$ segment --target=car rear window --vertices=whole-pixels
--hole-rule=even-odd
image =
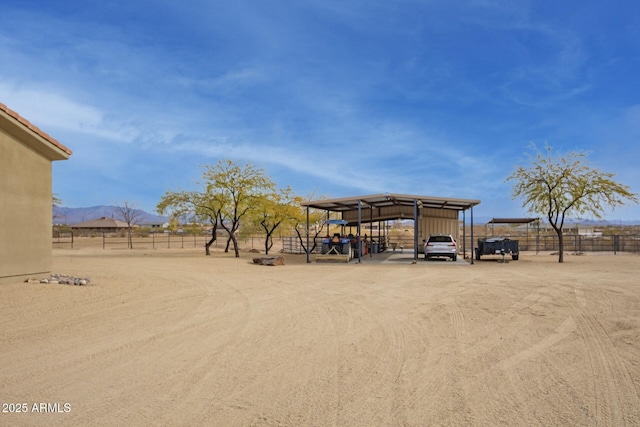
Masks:
[[[449,236],[432,236],[429,238],[429,242],[451,242],[452,240],[453,239]]]

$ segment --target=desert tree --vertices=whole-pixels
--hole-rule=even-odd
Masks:
[[[613,180],[614,174],[602,171],[591,166],[586,155],[582,152],[573,151],[563,155],[554,155],[548,144],[543,152],[532,146],[534,153],[529,156],[529,167],[520,166],[505,180],[512,183],[512,198],[523,198],[522,206],[530,212],[544,215],[558,236],[559,248],[559,263],[564,262],[563,229],[566,219],[572,215],[580,216],[590,214],[600,219],[606,208],[612,208],[638,202],[637,194],[633,193],[629,187]]]
[[[116,205],[116,211],[118,214],[127,225],[128,248],[133,249],[132,232],[133,226],[137,225],[143,213],[142,211],[138,209],[134,203],[129,202],[125,200],[120,205]]]
[[[211,239],[206,247],[206,253],[209,254],[209,246],[215,241],[218,226],[222,228],[228,233],[226,252],[232,242],[234,246],[235,256],[239,258],[239,250],[237,238],[237,232],[240,226],[240,221],[245,218],[255,207],[260,199],[273,190],[274,184],[266,175],[264,171],[250,164],[239,165],[230,160],[221,160],[215,165],[205,165],[200,184],[202,191],[193,191],[167,192],[162,198],[157,207],[158,212],[162,213],[172,209],[183,212],[192,212],[200,218],[208,218],[212,225],[212,232]]]
[[[59,197],[57,193],[53,193],[52,196],[52,206],[54,207],[58,207],[62,205],[62,201]]]
[[[273,236],[275,232],[281,225],[291,223],[297,215],[298,207],[296,204],[297,200],[291,188],[289,187],[283,189],[278,189],[257,199],[255,207],[251,216],[254,223],[259,225],[265,234],[265,254],[268,254],[273,245]]]
[[[169,216],[173,219],[184,216],[189,216],[207,220],[211,223],[211,236],[205,245],[205,255],[210,255],[210,247],[217,239],[217,231],[220,218],[220,213],[221,205],[216,193],[213,193],[210,188],[209,191],[198,192],[178,191],[168,191],[161,199],[156,208],[157,212],[163,215],[169,213]]]
[[[58,218],[58,216],[55,211],[56,209],[62,205],[62,201],[56,193],[52,193],[52,219],[54,219]]]
[[[249,163],[242,165],[237,164],[230,160],[221,160],[215,165],[207,165],[203,174],[206,191],[215,194],[220,207],[219,225],[227,231],[229,237],[225,251],[227,251],[229,241],[233,242],[235,256],[239,258],[239,248],[236,234],[243,218],[247,219],[249,214],[267,194],[273,192],[274,184],[264,171]]]
[[[317,197],[313,194],[306,197],[296,196],[293,200],[296,208],[294,216],[291,219],[292,225],[296,233],[300,245],[304,252],[312,252],[315,250],[317,237],[323,233],[325,225],[329,233],[328,222],[329,218],[325,211],[309,207],[307,219],[307,207],[302,206],[302,201],[309,200],[321,199],[325,197]],[[311,240],[311,247],[307,249],[306,240],[307,232]],[[309,230],[306,229],[308,224]]]

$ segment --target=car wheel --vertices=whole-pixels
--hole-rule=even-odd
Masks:
[[[457,261],[457,255],[453,255],[452,257],[452,261],[455,261],[453,262]]]

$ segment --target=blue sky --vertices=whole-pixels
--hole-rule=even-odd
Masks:
[[[640,3],[628,0],[614,2],[477,0],[455,2],[450,0],[375,2],[349,0],[271,1],[135,1],[50,1],[4,0],[0,17],[0,100],[75,151],[70,160],[54,163],[54,190],[68,208],[120,203],[125,200],[151,212],[166,190],[196,189],[204,165],[226,158],[260,166],[282,187],[290,185],[296,193],[341,197],[387,192],[481,199],[474,213],[483,217],[528,216],[518,200],[511,200],[511,187],[503,180],[526,159],[525,153],[532,142],[541,147],[546,143],[559,152],[586,150],[593,165],[616,175],[616,179],[640,193],[640,83]],[[606,213],[609,220],[640,220],[640,207],[636,205]]]

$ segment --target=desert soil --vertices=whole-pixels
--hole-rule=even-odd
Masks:
[[[286,266],[254,266],[250,260],[257,254],[245,253],[238,259],[218,251],[208,258],[196,249],[154,250],[84,249],[54,249],[54,272],[92,278],[89,286],[18,283],[0,286],[0,400],[3,404],[0,425],[195,425],[228,426],[271,425],[304,426],[547,425],[615,426],[640,425],[640,256],[634,254],[567,256],[563,265],[551,254],[523,254],[517,262],[479,261],[474,266],[435,261],[346,264],[306,264],[303,256],[286,255]],[[26,413],[7,413],[25,402]]]

